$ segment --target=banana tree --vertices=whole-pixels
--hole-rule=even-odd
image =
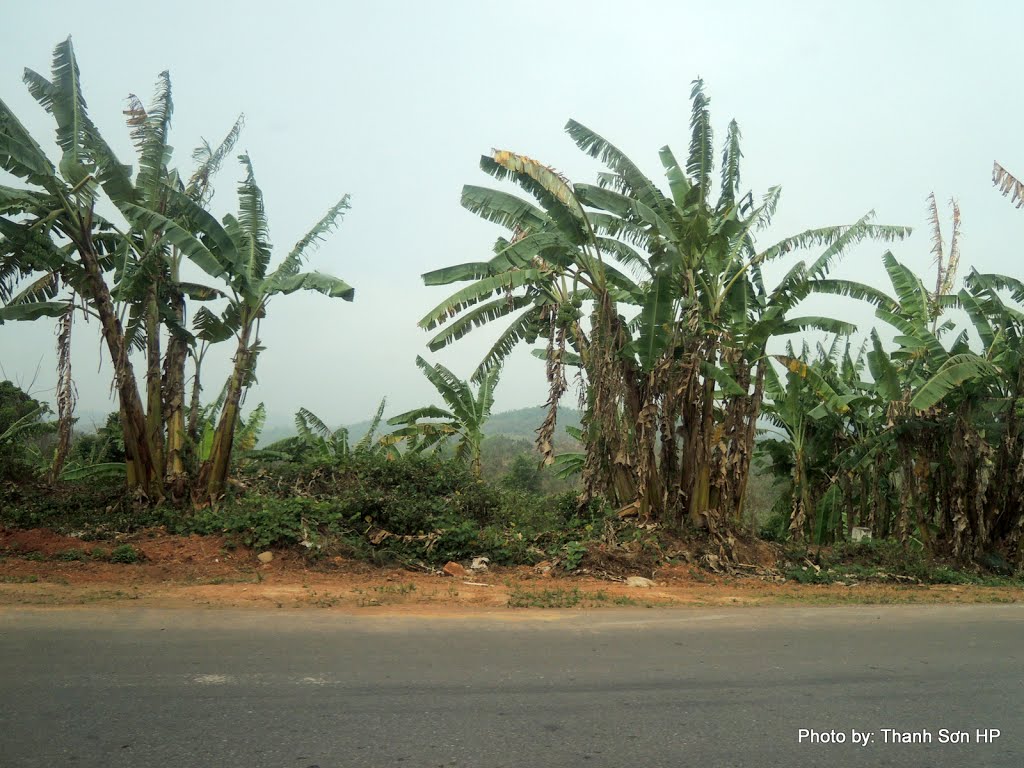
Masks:
[[[186,299],[205,301],[224,297],[215,287],[183,281],[180,274],[184,256],[178,248],[164,241],[161,232],[143,230],[133,233],[134,247],[122,266],[115,297],[130,310],[127,331],[130,340],[146,350],[147,428],[158,465],[164,467],[165,483],[173,499],[184,498],[189,479],[186,457],[188,448],[185,421],[185,368],[189,353],[196,346],[197,338],[185,327]],[[205,143],[192,156],[199,164],[187,183],[168,165],[173,151],[168,142],[173,106],[169,73],[163,72],[159,77],[153,103],[147,109],[134,94],[130,96],[126,115],[140,165],[134,182],[135,196],[114,203],[138,205],[166,216],[178,213],[179,225],[193,227],[187,216],[172,208],[168,190],[173,188],[202,206],[208,196],[210,180],[238,139],[243,118],[238,120],[216,150]],[[166,352],[161,352],[164,331],[167,336]]]
[[[400,427],[391,433],[391,438],[407,441],[411,451],[420,452],[441,446],[452,440],[457,441],[455,456],[458,460],[467,461],[478,478],[482,473],[481,457],[481,445],[484,437],[483,426],[490,417],[494,402],[494,391],[500,375],[500,367],[491,367],[479,377],[478,389],[474,395],[470,381],[460,379],[442,364],[428,364],[421,356],[417,356],[416,363],[447,405],[448,410],[435,406],[427,406],[400,414],[388,420],[388,424]]]
[[[349,195],[343,196],[306,235],[299,240],[279,266],[270,271],[272,256],[262,192],[256,182],[252,164],[248,156],[243,154],[239,158],[246,175],[238,187],[239,215],[228,214],[220,224],[190,196],[169,185],[164,188],[173,215],[169,216],[139,205],[123,204],[120,209],[139,230],[159,234],[160,241],[178,249],[187,257],[204,265],[207,271],[221,276],[227,284],[228,306],[221,319],[237,340],[232,372],[227,383],[225,399],[209,455],[200,468],[198,494],[212,500],[220,496],[228,475],[233,440],[243,393],[254,381],[257,357],[263,348],[259,340],[259,324],[266,316],[268,305],[274,296],[301,291],[312,291],[349,301],[354,298],[354,289],[340,279],[323,273],[301,271],[302,264],[309,254],[335,226],[349,206]],[[186,219],[192,226],[187,229],[177,222]],[[199,238],[190,229],[198,230]]]
[[[316,462],[330,462],[353,455],[378,455],[393,459],[398,457],[395,441],[390,434],[377,437],[387,399],[383,397],[366,432],[353,446],[350,440],[350,430],[344,426],[331,430],[324,421],[306,408],[300,408],[295,416],[296,436],[283,439],[249,454],[254,458],[273,459],[290,461],[309,460]]]
[[[765,430],[759,448],[777,479],[785,486],[778,503],[788,506],[788,534],[798,541],[810,533],[818,545],[843,536],[849,527],[859,524],[854,503],[855,490],[839,466],[839,456],[859,446],[871,435],[872,418],[877,411],[873,385],[863,380],[866,345],[854,356],[848,339],[840,351],[840,339],[837,335],[828,349],[819,343],[816,355],[812,358],[805,342],[799,355],[787,344],[787,354],[772,356],[786,368],[784,384],[772,366],[766,366],[766,401],[763,415],[773,427]]]

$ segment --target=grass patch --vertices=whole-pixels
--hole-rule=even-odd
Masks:
[[[642,604],[635,599],[625,595],[619,595],[612,598],[611,602],[617,606],[637,606]]]
[[[576,588],[568,589],[540,589],[536,590],[516,586],[511,589],[507,605],[514,608],[555,608],[594,607],[611,604],[620,606],[641,604],[626,596],[612,596],[603,590],[588,592]]]
[[[36,575],[0,575],[0,583],[35,583],[39,581],[39,577]]]
[[[570,590],[560,589],[553,589],[531,590],[517,587],[513,589],[508,598],[508,606],[518,608],[567,608],[576,607],[583,599],[583,594],[577,587]]]
[[[68,562],[77,561],[85,561],[90,557],[83,550],[77,549],[71,549],[60,553],[55,556],[55,560]]]

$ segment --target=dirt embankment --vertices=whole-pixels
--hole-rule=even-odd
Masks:
[[[628,568],[604,576],[559,574],[548,566],[506,568],[452,569],[457,575],[395,567],[375,567],[363,562],[330,557],[311,563],[299,553],[274,551],[269,562],[261,562],[257,553],[213,536],[173,536],[159,530],[146,531],[111,542],[91,542],[42,530],[0,531],[0,605],[60,606],[90,604],[141,605],[152,607],[200,606],[266,609],[339,609],[360,612],[397,612],[484,611],[511,608],[556,608],[734,606],[739,605],[1024,602],[1024,588],[866,583],[804,585],[769,575],[720,575],[689,565],[675,565],[637,573],[629,580]]]

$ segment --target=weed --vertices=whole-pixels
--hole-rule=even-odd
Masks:
[[[587,549],[586,545],[578,541],[571,541],[563,546],[564,558],[563,563],[566,570],[571,571],[577,568],[587,553]]]
[[[416,591],[416,585],[412,583],[408,583],[406,584],[387,584],[372,588],[373,590],[383,594],[405,595]]]

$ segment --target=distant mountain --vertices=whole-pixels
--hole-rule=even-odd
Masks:
[[[541,406],[492,414],[485,426],[485,435],[490,436],[501,436],[532,442],[536,437],[536,431],[542,423],[546,415],[546,409]],[[566,426],[579,428],[581,415],[578,409],[559,407],[556,439],[570,440],[565,430]],[[266,445],[294,435],[295,429],[286,425],[266,426],[261,436],[260,445]],[[357,440],[364,435],[371,425],[370,419],[347,425],[352,440]],[[383,423],[378,433],[388,433],[392,428]]]
[[[485,434],[492,436],[502,435],[514,438],[523,438],[533,441],[536,437],[536,430],[542,425],[547,413],[547,409],[541,406],[530,408],[525,408],[493,414],[485,425]],[[556,436],[567,436],[565,427],[581,428],[581,413],[578,409],[560,407],[558,411]]]
[[[536,436],[536,431],[541,425],[546,415],[546,410],[543,406],[493,413],[485,425],[484,431],[487,436],[503,435],[512,438],[534,440]],[[565,436],[565,426],[579,427],[581,415],[577,409],[559,407],[558,416],[558,435]],[[362,436],[369,428],[371,421],[365,420],[348,426],[351,436],[357,438]],[[380,432],[389,432],[392,428],[383,423]]]

